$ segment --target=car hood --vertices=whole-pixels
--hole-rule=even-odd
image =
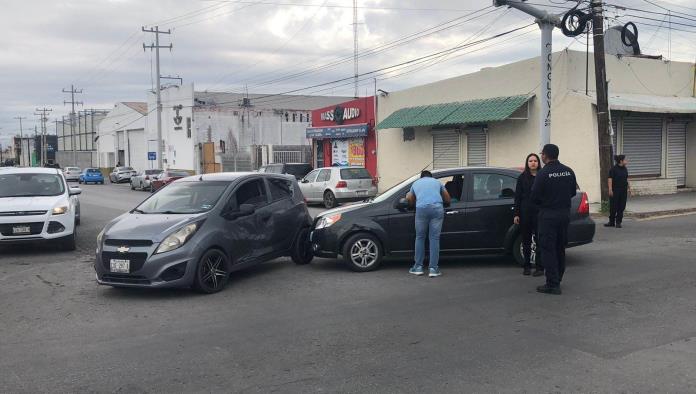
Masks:
[[[16,197],[0,198],[0,211],[6,212],[19,211],[51,210],[52,210],[60,200],[65,197],[62,195],[60,196],[30,197]]]
[[[112,221],[106,228],[104,232],[105,238],[112,239],[147,239],[156,242],[160,242],[171,233],[184,225],[195,221],[204,214],[193,214],[189,215],[181,214],[140,214],[127,212]]]
[[[364,203],[359,203],[347,205],[329,210],[323,212],[317,215],[317,218],[329,215],[340,213],[345,213],[357,210],[364,207],[370,206],[373,203],[362,202]]]

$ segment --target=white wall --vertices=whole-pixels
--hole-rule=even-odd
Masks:
[[[199,164],[197,159],[196,138],[193,123],[193,84],[188,84],[181,86],[173,86],[165,88],[161,91],[162,111],[162,136],[164,151],[162,156],[164,169],[172,168],[199,171]],[[146,137],[148,141],[156,141],[157,131],[157,110],[148,113],[148,117]],[[156,108],[156,96],[151,91],[148,95],[148,108]],[[176,112],[174,106],[182,105],[179,115],[182,119],[179,125],[175,124]],[[187,132],[187,118],[191,119],[192,123],[191,137]]]
[[[118,153],[119,148],[128,151],[123,137],[120,142],[116,135],[123,134],[125,130],[134,129],[145,129],[147,124],[147,118],[137,111],[122,103],[116,103],[114,107],[104,119],[97,125],[97,134],[99,138],[95,144],[98,152],[99,166],[104,168],[109,167],[113,167],[118,159]],[[131,139],[132,144],[143,144],[146,142]],[[137,169],[142,169],[132,166]]]

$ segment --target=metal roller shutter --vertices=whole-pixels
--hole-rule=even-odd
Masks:
[[[460,166],[460,133],[453,130],[449,130],[447,131],[439,131],[433,132],[433,168],[436,169],[455,168]]]
[[[676,121],[668,124],[667,135],[667,175],[668,177],[677,179],[677,186],[684,186],[686,182],[686,131],[687,123],[683,121]]]
[[[487,166],[487,137],[482,129],[474,129],[472,130],[467,130],[467,166]]]
[[[638,116],[626,116],[623,120],[623,131],[622,136],[623,146],[622,153],[626,155],[629,160],[629,174],[633,176],[657,176],[661,175],[662,154],[662,139],[663,119],[660,117]]]

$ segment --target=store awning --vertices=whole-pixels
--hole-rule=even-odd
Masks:
[[[466,101],[405,108],[398,110],[379,123],[378,129],[400,128],[430,126],[439,126],[483,123],[506,120],[534,95],[519,95]]]
[[[338,138],[343,138],[366,137],[368,133],[369,126],[365,123],[363,124],[319,127],[310,127],[306,129],[306,137],[309,139]]]
[[[625,94],[616,94],[609,97],[609,105],[611,110],[652,113],[696,114],[696,98],[690,97],[659,96],[655,95]],[[590,93],[589,99],[596,105],[596,98],[594,93]]]

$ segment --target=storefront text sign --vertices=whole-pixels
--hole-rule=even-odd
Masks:
[[[364,137],[368,135],[368,124],[360,124],[358,125],[332,126],[328,127],[312,127],[306,129],[306,137],[310,139],[335,138],[341,138]]]
[[[339,124],[342,124],[344,120],[357,119],[360,115],[360,108],[344,108],[340,106],[336,106],[333,110],[325,111],[320,114],[320,119],[323,121],[334,121]]]

